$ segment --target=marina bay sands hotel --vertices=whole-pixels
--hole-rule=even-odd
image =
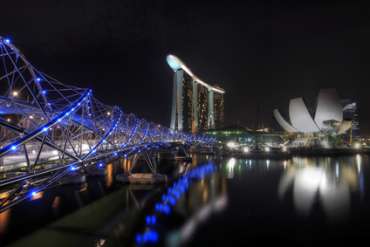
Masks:
[[[173,55],[167,55],[167,62],[168,64],[174,72],[172,104],[170,128],[174,130],[189,131],[196,133],[200,131],[222,127],[224,119],[224,97],[225,91],[219,87],[210,85],[200,79],[177,57]]]

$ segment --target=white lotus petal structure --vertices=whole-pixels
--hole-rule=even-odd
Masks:
[[[329,126],[325,125],[325,121],[330,120],[334,120],[338,122],[342,122],[343,120],[343,108],[341,104],[338,96],[335,89],[326,89],[324,90],[320,90],[318,98],[318,102],[315,115],[315,121],[320,129],[324,129],[328,127]]]
[[[343,108],[340,102],[339,98],[335,89],[321,89],[318,96],[316,110],[314,118],[311,115],[302,97],[291,99],[289,103],[289,114],[290,122],[286,121],[277,109],[273,110],[273,115],[281,127],[288,133],[294,133],[298,132],[303,133],[312,133],[330,130],[335,130],[338,134],[342,134],[349,129],[348,124],[349,123],[343,124]]]
[[[299,132],[308,133],[314,132],[318,132],[319,130],[318,126],[312,118],[303,100],[303,98],[294,98],[296,99],[291,99],[289,105],[289,112],[290,120],[292,124]]]
[[[295,132],[297,132],[297,130],[283,118],[278,109],[275,109],[273,112],[275,118],[282,128],[286,131],[290,133]]]

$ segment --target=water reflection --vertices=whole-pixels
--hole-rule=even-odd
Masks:
[[[0,214],[0,236],[4,234],[6,231],[7,226],[9,222],[10,214],[11,210],[7,210],[1,213]]]
[[[354,157],[340,158],[319,158],[315,159],[303,158],[294,158],[286,164],[286,168],[279,184],[278,193],[281,200],[285,199],[292,188],[293,202],[296,209],[300,214],[307,216],[312,212],[314,204],[318,204],[322,209],[329,220],[341,220],[347,218],[349,213],[350,207],[351,193],[357,192],[364,194],[362,183],[363,183],[362,175],[361,162],[362,157],[358,155]]]
[[[97,200],[106,196],[120,188],[121,184],[116,183],[115,174],[121,171],[120,161],[116,161],[105,165],[104,168],[96,168],[88,170],[89,176],[78,174],[74,177],[67,177],[54,187],[44,191],[34,192],[29,200],[25,201],[11,209],[6,210],[0,214],[0,245],[7,243],[17,238],[43,226],[92,203]],[[12,187],[7,191],[0,192],[0,202],[4,202],[12,191]],[[29,225],[30,227],[20,229],[18,225]]]
[[[228,172],[227,175],[228,178],[233,178],[234,176],[234,168],[236,164],[236,159],[234,158],[230,158],[227,162],[227,164],[226,164]]]
[[[203,229],[230,228],[229,234],[233,229],[232,225],[243,225],[235,231],[241,230],[240,237],[254,237],[260,228],[263,233],[268,224],[259,224],[269,217],[282,224],[271,225],[273,228],[286,226],[289,222],[296,227],[296,216],[293,211],[308,217],[315,212],[323,212],[329,220],[345,219],[357,204],[350,205],[354,199],[361,199],[364,194],[364,175],[368,162],[367,156],[357,156],[343,158],[293,158],[292,160],[240,159],[231,158],[215,163],[220,165],[218,171],[200,180],[194,180],[189,188],[171,209],[171,217],[157,218],[160,223],[159,231],[163,237],[161,244],[169,246],[179,246],[191,243]],[[132,244],[134,234],[147,214],[153,214],[153,205],[166,189],[162,186],[152,185],[123,186],[115,181],[117,172],[127,172],[131,166],[130,161],[124,160],[114,164],[108,164],[91,176],[83,183],[76,185],[65,185],[48,190],[23,205],[0,214],[0,235],[8,230],[18,233],[19,224],[41,226],[71,212],[75,212],[54,223],[49,227],[41,230],[35,237],[43,241],[52,238],[50,234],[60,234],[64,236],[64,241],[74,241],[65,231],[65,229],[84,240],[84,246],[119,246]],[[201,163],[201,157],[194,156],[192,164],[177,162],[173,168],[185,174]],[[0,198],[6,198],[7,194],[0,194]],[[28,243],[28,238],[21,243]],[[212,232],[208,239],[214,237]],[[33,215],[27,215],[31,210]],[[40,223],[34,220],[39,218]]]
[[[168,233],[165,242],[166,246],[182,246],[190,240],[200,225],[206,222],[214,215],[217,214],[226,208],[228,202],[227,195],[227,184],[225,178],[219,173],[215,173],[208,177],[194,183],[186,194],[179,202],[174,209],[174,214],[181,215],[184,221],[183,223],[173,229],[168,229]]]
[[[363,200],[365,187],[363,168],[363,156],[357,154],[356,156],[340,157],[305,158],[295,157],[290,160],[257,160],[228,158],[222,168],[227,179],[235,179],[236,177],[243,180],[246,173],[253,171],[253,176],[262,176],[262,179],[268,173],[273,177],[279,177],[278,184],[266,181],[260,186],[276,186],[278,189],[278,198],[285,203],[293,202],[296,212],[304,216],[310,216],[313,212],[314,208],[324,213],[325,217],[330,221],[344,220],[349,216],[351,203],[354,199]]]
[[[175,181],[165,190],[163,190],[159,199],[151,203],[152,207],[146,210],[145,223],[141,226],[139,231],[135,235],[134,241],[137,245],[157,243],[161,246],[182,246],[189,241],[199,226],[210,218],[214,214],[225,208],[227,203],[226,190],[226,180],[222,174],[216,172],[216,166],[212,163],[206,163],[192,168],[186,173]]]
[[[267,159],[255,160],[257,159],[237,159],[233,157],[231,158],[230,158],[225,161],[225,165],[222,165],[221,168],[228,179],[232,179],[236,177],[237,176],[241,176],[245,172],[248,170],[256,168],[259,170],[263,171],[267,171],[273,168],[276,168],[277,164],[277,162],[273,160]],[[286,161],[282,161],[285,167],[287,165]]]
[[[181,246],[181,244],[190,240],[196,231],[199,226],[210,218],[212,214],[216,214],[220,212],[226,208],[227,204],[227,198],[226,193],[225,195],[221,195],[215,198],[211,201],[203,206],[183,224],[183,226],[175,232],[173,232],[168,236],[167,243],[168,246]]]

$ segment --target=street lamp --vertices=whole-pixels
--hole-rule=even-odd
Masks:
[[[17,97],[19,95],[18,91],[15,91],[15,89],[12,93],[13,98],[14,97]]]

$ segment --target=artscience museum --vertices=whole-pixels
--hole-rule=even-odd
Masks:
[[[343,107],[335,89],[322,89],[319,93],[317,101],[316,110],[314,116],[312,116],[307,107],[303,98],[301,97],[291,99],[289,103],[289,115],[290,121],[288,121],[283,117],[277,108],[273,112],[275,119],[284,130],[289,133],[303,133],[305,134],[320,133],[344,134],[351,128],[352,122],[343,119]]]

